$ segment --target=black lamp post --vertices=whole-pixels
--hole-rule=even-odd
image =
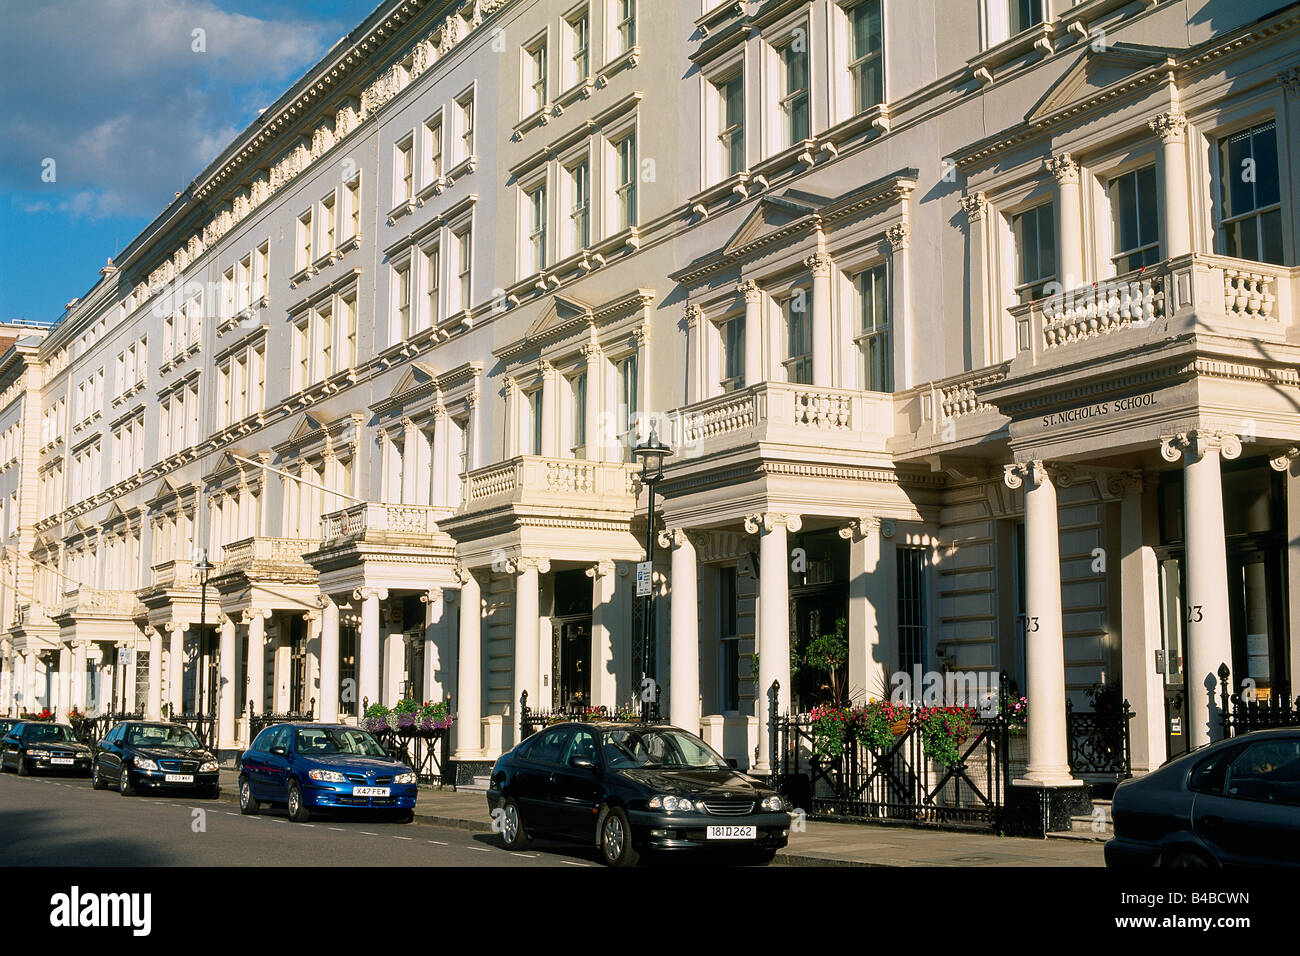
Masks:
[[[206,548],[200,550],[200,557],[194,568],[199,576],[201,588],[199,645],[201,655],[207,644],[206,617],[206,590],[212,566],[208,560]],[[215,686],[216,670],[215,647],[209,653],[207,680],[207,700],[209,713],[215,728],[215,698],[213,692]],[[201,711],[196,701],[196,713]]]
[[[653,572],[655,529],[655,487],[663,476],[663,463],[665,458],[673,453],[671,449],[659,441],[655,430],[652,426],[648,440],[634,446],[633,452],[641,462],[640,480],[648,488],[648,504],[646,538],[646,559],[649,566],[650,592],[646,599],[646,606],[643,615],[642,666],[642,695],[641,716],[643,721],[650,718],[650,696],[654,697],[657,704],[657,687],[653,683],[654,694],[647,696],[644,681],[651,676],[651,646],[655,633],[655,594],[653,584]]]

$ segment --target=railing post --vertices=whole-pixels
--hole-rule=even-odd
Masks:
[[[783,756],[778,757],[778,728],[779,680],[774,680],[769,690],[769,784],[775,788],[779,785],[781,773],[780,769]]]
[[[1130,725],[1133,714],[1130,707],[1129,701],[1125,698],[1121,712],[1123,740],[1123,758],[1122,775],[1125,779],[1132,776],[1131,767],[1131,748]]]
[[[528,737],[527,730],[529,711],[527,703],[528,697],[528,693],[525,689],[521,694],[520,701],[519,736],[520,742]]]
[[[1224,737],[1232,736],[1232,724],[1230,704],[1230,698],[1228,682],[1230,671],[1226,663],[1222,663],[1217,671],[1220,684],[1221,716]]]

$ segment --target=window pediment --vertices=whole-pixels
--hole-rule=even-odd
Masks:
[[[1036,123],[1075,103],[1085,103],[1097,95],[1134,75],[1169,64],[1174,52],[1162,48],[1125,44],[1116,44],[1097,51],[1089,45],[1075,62],[1026,115],[1026,123]]]

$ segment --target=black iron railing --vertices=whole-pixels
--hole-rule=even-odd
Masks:
[[[315,699],[312,698],[306,711],[277,713],[265,712],[259,715],[254,712],[253,704],[250,700],[248,707],[249,741],[250,746],[260,732],[269,726],[280,723],[293,722],[309,722],[315,720]]]
[[[1243,699],[1240,693],[1231,693],[1228,683],[1230,672],[1226,665],[1221,665],[1218,672],[1220,684],[1220,716],[1225,736],[1235,736],[1267,728],[1300,726],[1300,696],[1291,699],[1288,685],[1282,684],[1267,700]]]
[[[528,707],[528,691],[523,691],[520,698],[519,741],[526,739],[538,730],[553,724],[567,721],[596,722],[616,720],[630,722],[660,723],[661,719],[657,701],[650,701],[645,716],[639,711],[634,713],[629,710],[611,711],[605,707],[578,707],[549,711],[535,711]]]
[[[1117,709],[1088,712],[1075,711],[1071,702],[1066,700],[1066,722],[1070,771],[1076,775],[1098,775],[1113,776],[1116,782],[1131,777],[1131,750],[1130,723],[1134,715],[1126,699]]]
[[[773,706],[769,727],[772,758],[768,782],[812,818],[892,821],[916,824],[998,829],[1002,821],[1009,779],[1007,755],[1009,730],[1005,716],[975,717],[965,738],[957,740],[957,759],[947,766],[931,757],[920,725],[913,719],[888,747],[874,747],[861,740],[852,726],[846,731],[841,752],[835,756],[821,755],[811,714],[779,714]],[[769,700],[777,700],[778,683],[769,688]]]
[[[208,715],[191,713],[172,714],[168,719],[172,722],[185,725],[191,730],[202,745],[210,750],[216,747],[216,719]]]
[[[140,712],[128,713],[109,712],[98,716],[83,719],[73,725],[73,730],[79,741],[89,746],[94,747],[110,729],[118,723],[125,720],[142,720],[143,716]]]
[[[390,756],[412,768],[421,784],[455,785],[455,769],[450,757],[451,728],[440,728],[433,730],[422,730],[415,728],[405,728],[398,730],[388,729],[371,732]]]

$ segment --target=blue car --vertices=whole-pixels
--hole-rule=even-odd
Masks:
[[[389,811],[401,822],[411,822],[417,795],[417,778],[412,769],[387,755],[375,738],[363,729],[342,725],[311,723],[284,723],[266,728],[240,757],[238,782],[240,809],[245,814],[257,814],[262,803],[286,805],[291,821],[306,822],[314,809],[361,809]]]

